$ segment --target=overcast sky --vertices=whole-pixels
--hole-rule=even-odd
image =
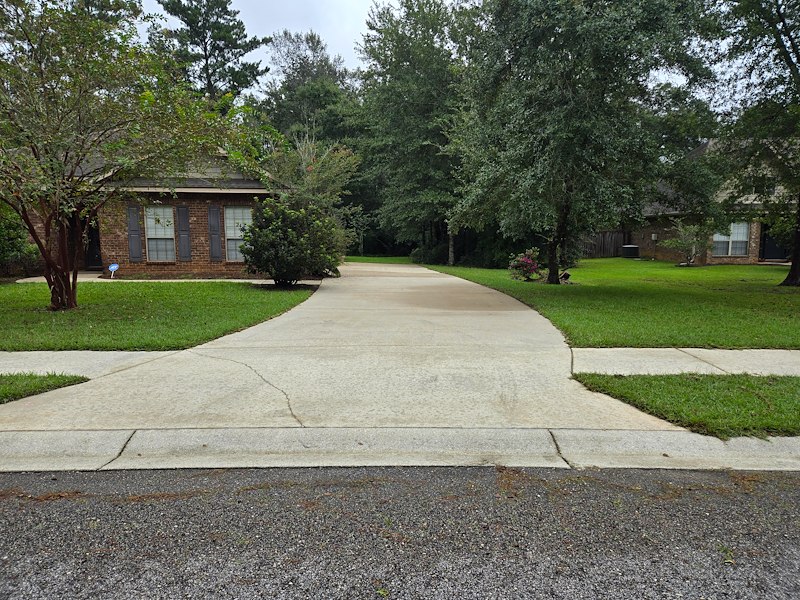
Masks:
[[[232,8],[240,12],[239,17],[245,24],[248,35],[268,36],[285,29],[295,32],[304,32],[312,29],[319,34],[327,44],[330,55],[341,54],[347,67],[354,68],[361,65],[355,51],[355,44],[361,42],[361,37],[366,31],[365,24],[372,0],[232,0]],[[147,13],[164,13],[156,0],[143,0],[143,7]],[[267,55],[259,52],[257,58],[266,61]]]

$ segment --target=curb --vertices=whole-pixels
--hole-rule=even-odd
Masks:
[[[567,468],[607,468],[800,471],[800,437],[759,439],[743,437],[725,441],[685,431],[653,431],[545,429],[339,428],[239,428],[235,429],[195,429],[91,431],[46,431],[0,432],[0,471],[122,470],[200,468],[347,467],[386,466],[449,467],[488,466]]]

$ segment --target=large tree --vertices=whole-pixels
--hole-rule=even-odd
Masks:
[[[363,77],[363,107],[362,118],[366,133],[356,148],[365,159],[365,176],[373,181],[381,202],[380,215],[382,224],[393,231],[399,241],[417,242],[428,248],[444,245],[449,236],[448,217],[455,200],[457,160],[446,151],[449,141],[448,131],[452,117],[456,110],[456,88],[460,75],[451,33],[453,26],[453,14],[445,0],[401,0],[396,8],[390,4],[374,6],[367,21],[368,32],[364,37],[362,53],[367,65]]]
[[[125,197],[125,184],[138,176],[161,180],[182,173],[196,156],[219,149],[227,129],[221,117],[208,113],[190,91],[176,86],[164,71],[165,58],[149,51],[139,43],[137,29],[140,13],[138,2],[120,1],[103,3],[114,7],[99,14],[81,0],[14,0],[0,4],[0,200],[20,216],[42,256],[53,310],[77,307],[77,275],[87,228],[107,203]]]
[[[247,36],[244,23],[238,18],[238,11],[231,9],[231,0],[158,0],[166,12],[181,21],[182,27],[168,31],[168,36],[176,43],[176,57],[184,65],[189,81],[214,101],[228,92],[235,95],[252,86],[268,71],[268,67],[261,67],[260,61],[248,61],[244,58],[251,52],[269,43],[269,37]]]
[[[457,212],[458,221],[476,226],[498,218],[503,233],[521,235],[537,232],[547,238],[548,283],[559,283],[559,269],[569,257],[571,248],[581,237],[603,227],[615,226],[627,215],[637,215],[643,202],[652,196],[662,150],[651,110],[654,74],[670,72],[693,79],[703,69],[691,52],[691,21],[697,14],[692,0],[486,0],[473,43],[466,95],[466,108],[457,140],[464,157],[467,194]]]
[[[731,76],[726,103],[736,107],[726,143],[718,145],[721,151],[732,158],[736,182],[735,195],[756,195],[766,209],[768,221],[784,231],[793,251],[790,270],[782,285],[800,286],[800,0],[716,0],[711,2],[712,9],[720,21],[726,41],[726,70]]]
[[[275,79],[268,83],[265,90],[265,98],[262,105],[275,127],[289,137],[302,136],[307,133],[314,136],[317,140],[340,141],[347,133],[342,112],[353,100],[352,74],[345,68],[343,60],[339,55],[331,56],[324,41],[315,32],[295,33],[285,30],[273,36],[270,48]]]

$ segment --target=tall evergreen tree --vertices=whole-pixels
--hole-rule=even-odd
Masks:
[[[456,86],[460,76],[450,35],[453,23],[450,8],[444,0],[401,0],[397,9],[390,5],[374,6],[367,22],[369,31],[364,37],[362,53],[367,65],[363,78],[363,120],[367,133],[359,150],[366,162],[367,176],[374,182],[381,199],[381,224],[395,232],[398,240],[421,243],[426,248],[442,247],[448,237],[448,215],[455,202],[455,159],[446,150],[449,140],[447,130],[455,110]]]
[[[199,90],[214,100],[227,93],[238,94],[256,83],[268,71],[268,67],[261,67],[260,61],[246,61],[244,56],[271,42],[269,37],[247,36],[244,23],[238,18],[239,12],[231,8],[231,0],[158,0],[166,12],[181,21],[184,26],[167,32],[168,36],[175,44],[176,59],[185,65],[187,79]]]

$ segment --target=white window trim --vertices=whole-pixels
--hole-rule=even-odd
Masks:
[[[150,205],[145,207],[145,237],[147,257],[147,262],[162,263],[172,263],[176,261],[177,252],[175,248],[175,213],[173,205]],[[172,230],[172,237],[160,236],[151,235],[149,228],[147,211],[153,209],[170,209],[172,216],[169,225]],[[150,244],[151,240],[171,239],[173,244],[173,259],[154,259],[150,250]]]
[[[747,222],[741,222],[737,223],[732,223],[726,235],[720,233],[714,234],[712,241],[714,245],[723,242],[727,243],[727,248],[726,252],[722,254],[712,251],[712,257],[745,257],[749,256],[750,246],[751,223]],[[746,227],[746,235],[744,240],[736,240],[732,239],[732,228],[738,224],[744,224]],[[732,254],[732,244],[737,242],[746,242],[746,251],[742,254]]]
[[[252,207],[243,205],[229,205],[224,207],[223,213],[224,225],[225,255],[226,262],[234,263],[238,263],[240,264],[244,262],[244,258],[232,258],[229,256],[228,245],[229,240],[239,240],[243,241],[242,235],[239,231],[239,237],[228,237],[228,209],[240,209],[244,210],[251,215],[252,211]]]

